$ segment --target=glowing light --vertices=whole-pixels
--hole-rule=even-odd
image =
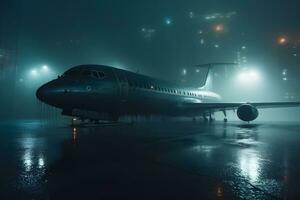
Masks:
[[[73,143],[76,143],[77,139],[77,130],[78,129],[74,128],[73,129],[72,135]]]
[[[242,50],[245,50],[247,47],[246,46],[242,46]]]
[[[156,32],[156,30],[151,28],[142,28],[141,30],[144,38],[147,39],[151,39],[153,37]]]
[[[216,25],[214,29],[215,29],[216,32],[222,32],[224,30],[224,26],[221,24],[217,24],[219,25]]]
[[[254,83],[254,82],[259,80],[260,79],[260,75],[258,71],[251,69],[253,70],[245,69],[239,73],[238,76],[238,80],[242,83]]]
[[[45,164],[44,160],[41,156],[41,158],[39,158],[38,162],[39,168],[43,168]]]
[[[245,72],[241,72],[238,76],[238,77],[240,81],[244,81],[247,77],[247,73]]]
[[[278,40],[278,44],[283,45],[287,43],[287,38],[285,37],[279,37]]]
[[[54,75],[54,74],[50,69],[50,67],[46,65],[43,65],[38,68],[32,68],[29,72],[29,78],[40,78],[38,79],[50,78],[48,77]]]
[[[259,74],[255,71],[251,71],[250,70],[249,75],[252,80],[257,80],[259,78]]]
[[[185,69],[184,68],[182,72],[184,76],[185,75],[187,74],[187,70]]]
[[[49,69],[50,68],[46,65],[42,66],[42,68],[44,71],[48,71]]]
[[[287,75],[287,69],[283,69],[282,74],[283,76]]]
[[[32,69],[31,72],[32,77],[33,76],[37,76],[38,75],[38,71],[36,69]]]
[[[200,41],[201,45],[204,45],[205,42],[204,39],[201,39]]]
[[[234,11],[227,13],[215,13],[205,16],[205,20],[212,20],[221,19],[225,19],[223,18],[229,19],[235,15],[238,14]]]
[[[217,44],[213,46],[216,48],[219,48],[221,46]]]
[[[165,20],[165,24],[168,25],[172,25],[173,22],[172,21],[170,18],[166,18]]]

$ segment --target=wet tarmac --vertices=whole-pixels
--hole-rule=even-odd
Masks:
[[[43,121],[9,121],[0,123],[0,199],[300,199],[300,124],[261,123],[250,125],[246,125],[240,122],[226,124],[218,122],[212,124],[197,122],[147,122],[130,125],[126,124],[111,126],[83,127],[72,128],[62,123],[47,123]]]

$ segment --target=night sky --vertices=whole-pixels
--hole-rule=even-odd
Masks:
[[[23,90],[19,83],[28,81],[25,74],[33,67],[48,64],[55,72],[55,76],[73,66],[81,64],[105,64],[158,77],[166,80],[175,81],[179,80],[183,69],[188,69],[197,64],[211,62],[237,62],[236,54],[243,47],[247,48],[247,65],[258,65],[261,70],[273,77],[272,82],[281,82],[281,70],[286,69],[298,72],[299,62],[300,18],[299,14],[300,4],[297,0],[268,0],[264,1],[254,0],[242,0],[231,1],[211,0],[207,1],[191,0],[186,1],[178,0],[154,0],[150,1],[126,0],[68,0],[64,1],[54,0],[50,1],[40,0],[2,0],[0,8],[0,48],[10,53],[10,64],[17,68],[17,72],[13,74],[15,82],[13,87],[18,89],[11,96],[3,95],[3,87],[0,87],[2,98],[15,98],[22,93],[31,103],[33,98],[33,92],[26,93],[27,87]],[[278,44],[279,37],[283,37],[287,40],[285,44]],[[2,70],[6,70],[7,66],[2,64]],[[33,90],[39,85],[37,84],[30,88]],[[216,29],[219,24],[220,30]]]

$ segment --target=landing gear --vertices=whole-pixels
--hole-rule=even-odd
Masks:
[[[210,113],[209,118],[209,122],[211,123],[215,121],[214,114]]]
[[[206,114],[203,114],[203,118],[204,122],[208,122],[209,120]]]
[[[228,122],[226,110],[223,110],[224,118],[224,122],[227,123]]]
[[[211,113],[205,113],[207,114],[203,114],[203,118],[204,122],[210,122],[211,123],[215,121],[214,115]]]

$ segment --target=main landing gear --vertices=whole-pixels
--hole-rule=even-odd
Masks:
[[[211,123],[215,121],[214,115],[211,113],[207,114],[203,114],[203,118],[205,122],[210,122]]]
[[[226,110],[223,110],[224,118],[224,122],[227,123],[228,122]]]

